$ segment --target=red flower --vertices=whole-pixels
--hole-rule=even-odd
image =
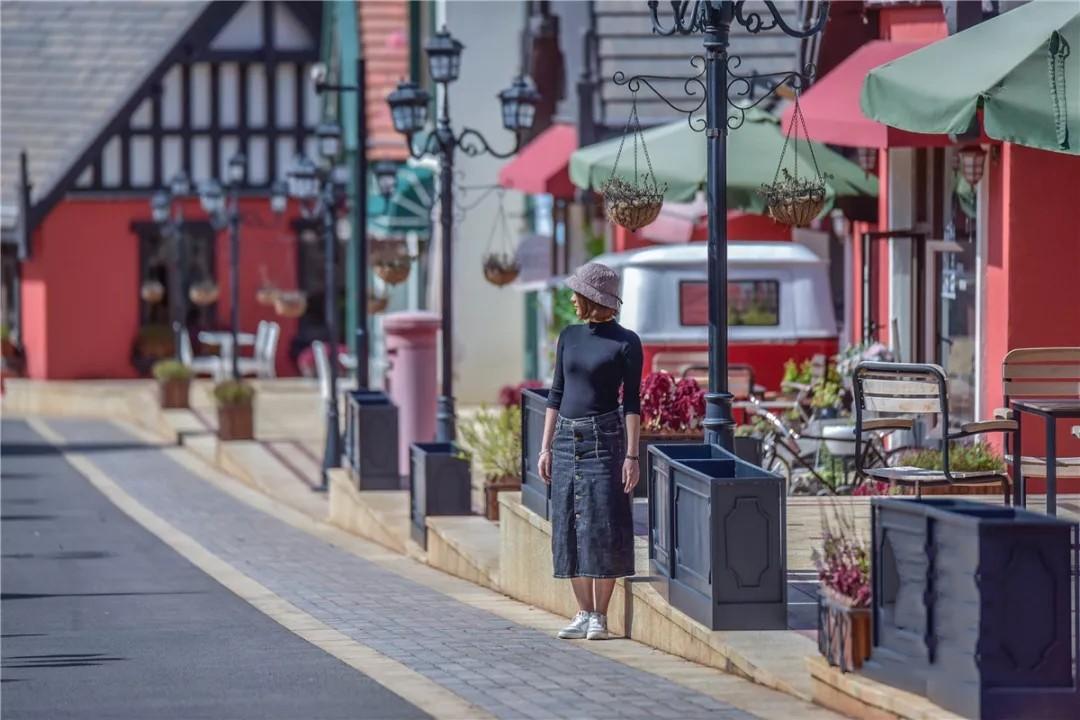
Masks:
[[[525,389],[538,388],[543,387],[543,382],[536,380],[528,380],[514,385],[507,385],[502,387],[499,392],[498,399],[499,406],[508,407],[517,407],[520,405],[522,392]]]

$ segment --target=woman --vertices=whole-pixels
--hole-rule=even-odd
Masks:
[[[548,398],[543,441],[538,463],[539,475],[551,485],[552,542],[554,577],[569,578],[580,610],[567,627],[559,632],[559,638],[600,640],[608,638],[607,611],[616,578],[634,574],[634,539],[631,507],[633,490],[639,480],[637,448],[640,429],[640,388],[643,352],[637,334],[620,326],[614,319],[620,302],[618,274],[600,263],[587,263],[567,280],[578,317],[585,322],[565,327],[558,340],[554,378]]]

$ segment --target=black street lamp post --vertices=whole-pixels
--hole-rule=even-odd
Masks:
[[[326,434],[320,486],[317,490],[324,491],[328,488],[328,470],[339,466],[341,455],[341,438],[337,400],[337,369],[338,363],[336,287],[336,256],[337,234],[336,211],[347,190],[349,171],[347,167],[330,165],[341,151],[340,129],[334,124],[323,124],[317,130],[319,153],[327,162],[324,168],[318,168],[307,157],[299,156],[288,174],[289,195],[301,201],[307,216],[319,218],[323,234],[325,263],[324,312],[328,358],[328,374],[329,390],[326,400]]]
[[[168,189],[159,190],[151,198],[152,219],[159,226],[162,236],[172,244],[172,258],[168,270],[170,291],[169,296],[174,338],[174,354],[177,361],[183,361],[182,348],[182,335],[186,329],[186,246],[184,234],[184,221],[183,209],[178,201],[189,195],[191,191],[190,183],[187,175],[182,171],[177,173],[170,179]]]
[[[814,69],[811,64],[801,71],[742,76],[737,71],[742,59],[728,52],[731,26],[737,23],[753,34],[777,28],[794,38],[808,38],[822,31],[828,16],[829,2],[820,3],[817,17],[808,27],[798,28],[788,25],[776,3],[769,0],[763,2],[769,14],[747,11],[742,0],[671,1],[673,21],[670,27],[663,27],[656,0],[649,0],[653,31],[664,36],[703,33],[705,76],[703,89],[700,75],[684,79],[688,93],[696,85],[705,92],[702,101],[692,108],[679,107],[662,96],[649,81],[661,76],[637,75],[630,78],[617,74],[614,81],[635,91],[644,83],[673,108],[687,114],[692,128],[705,131],[707,139],[708,250],[709,391],[706,395],[705,442],[718,444],[730,451],[733,446],[732,431],[731,398],[727,385],[728,324],[727,317],[727,169],[726,142],[728,133],[742,125],[746,110],[758,104],[785,82],[799,89],[812,77]],[[772,85],[757,100],[741,104],[733,102],[731,94],[742,97],[750,95],[755,85],[768,84]],[[704,126],[693,116],[704,103],[706,111]]]
[[[453,390],[452,344],[453,340],[452,275],[453,169],[455,153],[460,150],[470,157],[486,154],[499,158],[511,157],[520,147],[523,133],[532,127],[539,95],[530,82],[523,76],[517,77],[511,86],[498,95],[502,108],[503,127],[515,135],[514,148],[504,153],[494,150],[480,132],[466,127],[456,135],[451,127],[449,113],[449,85],[459,77],[463,45],[444,28],[425,44],[431,79],[441,87],[438,116],[434,130],[427,137],[419,150],[413,147],[413,136],[426,127],[430,94],[412,82],[404,81],[387,97],[395,130],[405,135],[410,155],[418,159],[427,154],[438,155],[440,166],[441,302],[441,391],[438,399],[436,441],[453,443],[455,436],[455,416]]]

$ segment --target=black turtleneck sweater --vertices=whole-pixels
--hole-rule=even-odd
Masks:
[[[568,326],[561,333],[558,340],[554,378],[548,397],[547,406],[558,410],[563,417],[574,419],[598,415],[615,410],[619,407],[619,390],[623,390],[623,414],[640,414],[640,389],[643,359],[641,343],[635,332],[626,329],[614,321],[600,323],[585,323]]]

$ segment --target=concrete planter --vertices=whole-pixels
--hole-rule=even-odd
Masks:
[[[348,393],[345,436],[346,442],[345,454],[353,478],[360,490],[397,490],[401,488],[401,474],[398,461],[398,410],[385,393],[378,391],[358,390]]]
[[[1080,533],[1075,522],[1009,507],[997,507],[972,501],[939,498],[916,500],[873,498],[872,509],[873,648],[862,672],[874,679],[926,696],[930,701],[966,717],[990,720],[1022,717],[1075,718],[1080,707],[1080,688],[1072,666],[1080,650],[1080,636],[1073,637],[1072,616],[1080,602],[1080,591],[1070,570],[1080,564]]]
[[[713,630],[752,630],[787,629],[785,526],[786,499],[783,479],[748,463],[715,444],[654,445],[649,448],[649,551],[651,572],[661,578],[659,585],[673,606]]]
[[[453,443],[413,443],[410,449],[410,529],[412,538],[422,547],[426,549],[427,541],[426,517],[440,515],[471,515],[471,484],[470,461],[464,457],[460,457],[461,451]]]
[[[537,467],[543,436],[547,397],[549,388],[523,389],[521,399],[522,425],[522,461],[521,478],[522,503],[533,512],[545,519],[550,519],[550,486],[540,478]]]
[[[223,441],[254,440],[253,423],[253,403],[218,405],[218,438]]]
[[[163,409],[186,409],[190,407],[189,402],[189,397],[190,379],[172,379],[158,382],[160,407]]]
[[[824,589],[818,596],[818,649],[831,665],[838,667],[844,672],[853,672],[861,667],[870,654],[871,644],[871,611],[869,607],[856,608],[852,606],[849,600]]]

